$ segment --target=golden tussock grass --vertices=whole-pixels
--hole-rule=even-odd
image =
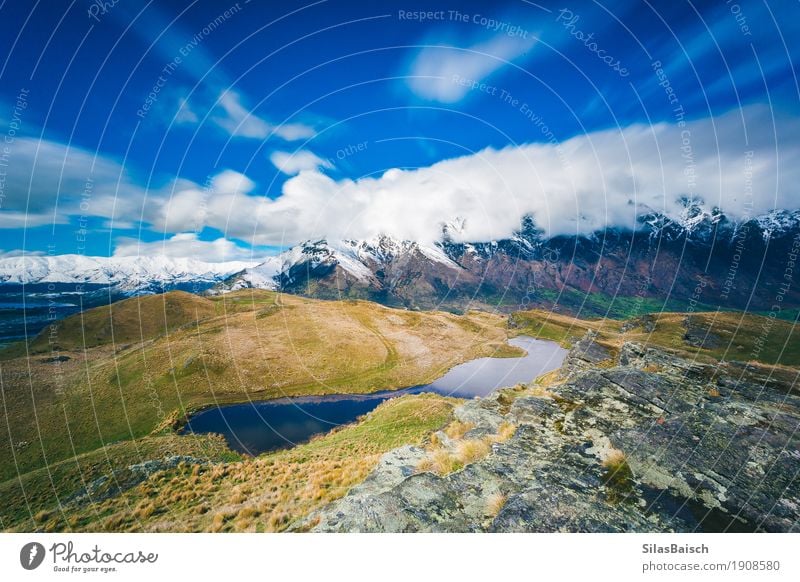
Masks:
[[[281,531],[317,508],[345,495],[352,486],[363,481],[385,452],[405,444],[421,444],[432,432],[440,429],[451,417],[454,400],[434,395],[397,397],[382,404],[356,424],[347,426],[297,447],[238,462],[222,463],[199,470],[192,466],[176,467],[135,487],[119,497],[103,501],[103,512],[121,516],[112,529],[116,531]],[[92,526],[93,515],[101,506],[72,509],[85,525],[76,529],[96,530],[98,526]],[[134,516],[126,507],[136,507]]]
[[[134,511],[133,516],[137,519],[141,520],[145,520],[154,514],[156,509],[155,505],[151,502],[145,502],[140,503]]]
[[[260,514],[260,511],[253,507],[249,506],[241,509],[238,513],[238,518],[243,519],[250,519],[256,517]]]
[[[125,522],[125,517],[119,514],[115,514],[105,519],[102,524],[102,529],[110,532],[119,531]]]
[[[470,430],[475,427],[473,423],[472,423],[455,420],[446,427],[443,432],[451,439],[456,440],[461,439]]]
[[[457,456],[444,449],[437,449],[431,453],[418,464],[417,469],[420,472],[432,472],[441,475],[446,475],[463,468],[464,464]]]
[[[416,471],[421,472],[432,472],[443,476],[459,470],[488,456],[491,451],[492,444],[505,442],[515,434],[516,426],[511,423],[504,422],[500,425],[496,434],[477,439],[464,439],[463,437],[468,431],[465,427],[473,428],[472,424],[456,421],[447,427],[450,431],[449,437],[454,441],[448,448],[436,438],[432,438],[428,446],[428,454],[417,464]],[[455,424],[456,428],[451,429]]]
[[[618,503],[628,498],[634,486],[634,476],[629,464],[627,457],[622,451],[613,448],[605,457],[602,462],[602,466],[604,470],[603,480],[606,487],[606,493],[610,502],[614,503]]]
[[[627,462],[626,456],[624,452],[618,449],[613,449],[603,458],[602,465],[605,467],[612,470],[618,467]]]
[[[218,532],[223,531],[228,516],[223,513],[216,513],[213,517],[209,530],[212,532]]]
[[[498,492],[489,496],[486,501],[485,513],[487,517],[493,518],[497,516],[505,505],[507,501],[507,495]]]
[[[43,510],[36,513],[33,518],[35,522],[40,524],[45,522],[49,520],[52,516],[52,512]]]
[[[515,435],[517,428],[517,426],[510,422],[504,421],[499,425],[497,434],[490,437],[491,442],[502,443],[507,441]]]
[[[240,504],[244,502],[247,498],[243,493],[239,491],[235,491],[231,497],[230,499],[230,503],[235,504]]]
[[[546,387],[538,385],[532,385],[528,391],[528,395],[535,397],[542,398],[553,398],[554,394]]]
[[[470,464],[485,457],[489,454],[491,447],[487,440],[469,439],[461,442],[457,445],[456,454],[459,461],[464,465]]]

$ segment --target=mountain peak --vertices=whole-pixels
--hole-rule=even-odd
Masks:
[[[783,210],[774,210],[769,213],[756,217],[755,220],[762,232],[762,235],[765,241],[771,239],[777,234],[799,229],[800,227],[800,210],[793,211]]]
[[[680,215],[672,218],[653,209],[640,215],[638,229],[626,231],[607,229],[589,237],[576,236],[544,237],[532,217],[522,222],[519,230],[507,239],[487,242],[453,242],[445,230],[441,241],[433,243],[403,240],[382,233],[366,239],[311,239],[259,262],[206,263],[189,258],[149,257],[86,257],[81,255],[8,257],[0,260],[0,283],[96,283],[110,285],[126,295],[161,291],[182,283],[214,284],[214,294],[244,288],[262,288],[332,298],[350,297],[367,298],[393,305],[438,307],[445,301],[460,309],[471,301],[488,302],[498,299],[506,303],[527,298],[545,302],[548,291],[636,295],[644,288],[653,293],[687,294],[698,277],[716,276],[723,281],[734,256],[738,230],[746,224],[753,257],[785,251],[788,236],[800,235],[800,211],[777,210],[741,223],[731,221],[716,207],[709,208],[702,200],[685,198]],[[741,266],[726,294],[743,293],[753,277],[780,279],[781,273],[752,272]],[[705,293],[712,295],[720,291],[710,286]]]
[[[140,288],[146,289],[154,285],[168,287],[182,283],[201,282],[213,284],[236,272],[255,266],[257,262],[237,261],[210,263],[190,258],[173,258],[160,255],[151,256],[94,257],[70,254],[50,256],[29,255],[0,258],[0,283],[14,284],[63,283],[113,285],[125,292],[134,293]]]

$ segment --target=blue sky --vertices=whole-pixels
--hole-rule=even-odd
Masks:
[[[651,3],[643,2],[459,2],[457,6],[435,2],[150,2],[119,2],[13,2],[0,6],[0,148],[0,249],[7,253],[166,254],[220,260],[257,257],[317,236],[361,238],[381,233],[434,240],[445,224],[472,240],[504,237],[529,213],[551,234],[583,233],[609,225],[634,226],[636,214],[648,206],[675,214],[680,196],[698,197],[735,215],[747,215],[748,179],[756,178],[755,210],[797,206],[799,93],[795,62],[800,55],[800,8],[796,2]]]

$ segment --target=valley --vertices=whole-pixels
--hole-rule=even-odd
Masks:
[[[459,316],[443,313],[418,313],[394,310],[363,302],[325,302],[262,291],[246,291],[211,299],[180,292],[134,298],[72,316],[43,331],[28,344],[16,344],[3,351],[1,365],[5,399],[4,431],[11,435],[0,450],[3,480],[13,475],[9,443],[30,443],[14,450],[14,464],[23,472],[117,441],[141,437],[161,429],[170,429],[190,411],[221,403],[340,392],[363,393],[428,383],[459,362],[481,356],[519,354],[505,344],[504,317],[481,313]]]
[[[578,494],[604,493],[612,507],[591,507],[589,512],[632,511],[615,505],[619,493],[604,480],[609,447],[620,446],[631,416],[607,415],[598,426],[600,410],[641,406],[657,412],[640,420],[670,427],[669,414],[706,401],[728,422],[749,424],[751,415],[768,418],[783,407],[781,423],[765,425],[769,441],[783,450],[797,449],[793,434],[785,430],[795,418],[798,341],[791,322],[738,312],[653,313],[625,319],[582,319],[541,310],[518,311],[508,316],[473,310],[465,314],[408,311],[359,300],[323,301],[264,290],[246,289],[208,297],[179,292],[135,297],[65,318],[26,344],[16,343],[0,353],[3,405],[2,430],[10,435],[0,451],[2,463],[3,529],[57,531],[275,531],[321,527],[343,530],[415,531],[441,527],[449,531],[518,527],[468,512],[451,522],[359,522],[359,510],[348,510],[348,520],[330,519],[329,503],[376,503],[372,496],[395,500],[412,475],[428,475],[437,489],[459,475],[484,493],[480,503],[502,505],[527,488],[473,473],[516,441],[538,421],[556,432],[547,439],[588,439],[594,446],[599,482]],[[180,432],[194,413],[236,403],[302,397],[310,401],[380,393],[370,405],[335,427],[310,432],[293,447],[244,456],[219,434]],[[458,392],[401,391],[389,400],[380,391],[430,384],[456,365],[483,357],[518,359],[524,353],[506,342],[515,337],[551,341],[570,351],[562,368],[494,392],[488,386],[475,401],[456,398]],[[643,460],[626,451],[624,489],[648,496],[660,486],[673,504],[700,504],[724,513],[705,493],[691,493],[694,484],[669,487],[675,466],[659,466],[658,477],[649,477]],[[644,374],[653,380],[626,387],[621,395],[601,387],[612,370],[623,378]],[[778,408],[742,413],[737,385]],[[592,417],[573,434],[564,432],[593,389]],[[687,515],[676,521],[665,514],[651,522],[657,531],[693,527]],[[612,526],[640,531],[649,527],[637,519]],[[739,438],[697,425],[706,438]],[[558,528],[542,516],[524,527]],[[545,444],[527,443],[525,455]],[[684,397],[675,389],[682,383],[689,391]],[[462,494],[449,492],[449,504]],[[635,395],[647,386],[648,396]],[[782,529],[780,520],[768,527]]]
[[[219,437],[174,437],[174,432],[191,412],[225,403],[323,394],[372,392],[428,383],[461,362],[483,356],[519,356],[522,352],[506,345],[505,318],[480,312],[461,316],[444,313],[413,313],[358,301],[326,302],[263,291],[248,290],[210,299],[182,292],[136,297],[71,316],[46,329],[28,343],[15,343],[0,353],[0,379],[3,389],[2,431],[9,435],[0,448],[0,476],[10,500],[9,509],[19,511],[31,503],[19,477],[32,478],[39,486],[66,493],[105,460],[111,467],[143,450],[160,450],[167,443],[180,442],[173,457],[190,452],[215,459],[236,454],[222,446]],[[55,466],[67,470],[63,483]],[[49,490],[47,504],[59,498]]]

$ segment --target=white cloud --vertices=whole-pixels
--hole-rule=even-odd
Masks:
[[[43,212],[36,213],[34,212],[23,212],[8,210],[0,210],[0,229],[29,228],[46,225],[63,224],[67,222],[66,218],[62,216],[54,216],[53,213]]]
[[[133,221],[117,220],[106,220],[101,223],[101,228],[111,230],[130,230],[135,229],[139,227],[139,223]]]
[[[142,190],[133,186],[127,174],[121,165],[113,160],[85,149],[47,140],[28,137],[16,138],[10,149],[4,191],[3,210],[11,210],[36,214],[41,212],[49,213],[52,221],[53,209],[67,210],[82,202],[88,211],[95,197],[111,195],[118,191],[123,194],[132,194],[132,190]]]
[[[219,110],[211,115],[211,120],[233,136],[263,139],[270,133],[272,126],[264,120],[252,113],[242,105],[238,93],[228,90],[223,92],[219,98]]]
[[[253,260],[252,251],[243,248],[228,239],[221,238],[211,241],[199,240],[195,233],[180,233],[160,241],[142,242],[137,239],[128,237],[120,237],[115,240],[114,256],[161,256],[198,259],[207,262],[221,262],[237,260]]]
[[[174,178],[162,183],[143,186],[115,159],[84,149],[48,140],[23,137],[15,139],[8,157],[0,216],[0,229],[27,228],[45,225],[66,224],[81,217],[101,218],[101,228],[136,228],[140,222],[155,223],[166,232],[193,230],[204,223],[203,204],[204,195],[202,187],[189,180]],[[240,190],[250,191],[254,183],[239,174],[223,172],[216,180],[211,190],[218,186],[225,192]],[[167,220],[167,216],[176,216],[174,221]],[[187,192],[194,192],[194,198],[188,197]]]
[[[178,123],[189,123],[193,124],[199,121],[197,114],[192,110],[188,101],[185,97],[179,98],[179,107],[174,119]]]
[[[211,190],[214,192],[228,193],[226,192],[239,192],[246,193],[252,191],[256,184],[246,176],[240,173],[230,170],[226,170],[215,176],[211,183]]]
[[[305,170],[315,170],[319,168],[331,168],[332,164],[328,161],[321,158],[309,150],[301,150],[293,152],[274,151],[270,156],[270,160],[280,172],[290,175],[294,175]]]
[[[230,237],[245,240],[252,240],[259,223],[259,219],[268,199],[251,194],[256,185],[246,175],[230,170],[226,170],[217,175],[206,189],[190,183],[174,189],[171,193],[152,197],[144,207],[144,219],[155,230],[163,232],[176,232],[189,231],[198,232],[207,226],[220,230]]]
[[[273,128],[276,135],[287,141],[294,141],[305,140],[314,137],[316,134],[316,130],[312,127],[308,125],[300,123],[285,123]]]
[[[535,37],[531,35],[527,38],[511,37],[503,34],[486,41],[480,42],[463,48],[439,46],[424,47],[418,54],[410,67],[408,85],[413,92],[420,97],[444,103],[454,103],[460,101],[470,90],[470,86],[464,82],[482,82],[493,73],[509,63],[520,58],[535,45]]]
[[[548,236],[588,234],[608,226],[635,228],[637,216],[652,208],[677,218],[681,211],[680,197],[690,195],[702,197],[709,207],[719,206],[732,218],[747,216],[750,201],[753,215],[777,208],[800,208],[800,124],[797,119],[778,119],[779,148],[775,143],[769,109],[759,106],[689,123],[683,129],[673,124],[637,125],[579,136],[560,144],[534,144],[497,150],[489,148],[471,156],[447,160],[416,170],[392,169],[379,178],[336,181],[319,172],[305,171],[285,182],[282,195],[274,200],[249,196],[227,202],[238,209],[227,226],[241,229],[240,219],[244,217],[253,240],[260,244],[290,244],[313,237],[364,238],[382,233],[413,240],[430,241],[439,239],[443,223],[464,222],[461,240],[478,241],[494,240],[511,236],[525,214],[531,214]],[[749,142],[745,142],[742,118],[746,119]],[[744,152],[754,150],[749,166]]]
[[[28,256],[44,256],[46,253],[43,251],[28,251],[19,249],[15,250],[4,251],[0,249],[0,258],[10,258]]]
[[[262,140],[274,135],[288,141],[295,141],[316,136],[316,130],[311,126],[299,123],[274,124],[255,114],[243,105],[241,96],[236,92],[230,89],[222,92],[209,115],[209,120],[230,135],[236,137]],[[197,123],[199,118],[196,112],[186,101],[181,104],[177,121],[187,123]]]
[[[169,196],[170,190],[186,188],[191,182],[175,178],[165,184],[152,184],[150,189],[143,186],[116,160],[100,153],[50,140],[19,136],[11,145],[5,172],[2,205],[0,213],[0,229],[31,227],[44,225],[69,223],[70,217],[94,217],[130,221],[141,216],[149,201]]]
[[[208,224],[225,230],[231,217],[231,228],[243,236],[252,237],[257,218],[251,215],[238,217],[239,210],[249,213],[258,199],[248,195],[256,185],[245,176],[231,171],[225,171],[216,176],[208,189],[188,180],[173,177],[163,183],[143,186],[118,162],[112,158],[83,149],[52,141],[23,137],[15,140],[8,157],[0,216],[0,229],[29,228],[37,226],[68,223],[82,217],[101,218],[101,228],[137,228],[141,222],[161,232],[198,231]]]
[[[208,227],[220,230],[225,236],[212,244],[182,235],[143,247],[148,253],[162,247],[175,256],[183,253],[232,258],[246,255],[230,239],[261,245],[285,246],[313,238],[366,238],[382,233],[405,239],[431,241],[440,238],[443,223],[464,223],[461,240],[481,241],[507,238],[519,227],[522,216],[530,213],[547,235],[587,234],[607,226],[635,228],[637,216],[650,208],[678,216],[680,196],[696,195],[735,218],[768,212],[774,208],[800,209],[800,120],[785,116],[773,121],[768,107],[754,106],[711,119],[688,122],[684,128],[665,123],[606,130],[575,137],[561,144],[537,143],[497,150],[489,148],[476,154],[448,160],[414,170],[389,169],[380,177],[338,181],[308,167],[285,182],[281,195],[274,199],[259,195],[256,184],[245,175],[230,170],[219,173],[208,188],[179,178],[145,191],[116,161],[52,142],[18,139],[9,166],[0,226],[11,227],[69,220],[83,214],[130,226],[139,223],[164,234],[198,232]],[[93,176],[90,197],[82,199],[87,176]],[[135,243],[123,238],[118,253]],[[31,212],[26,214],[29,181]],[[38,149],[41,163],[33,164]],[[744,136],[743,118],[747,129],[747,143]]]

